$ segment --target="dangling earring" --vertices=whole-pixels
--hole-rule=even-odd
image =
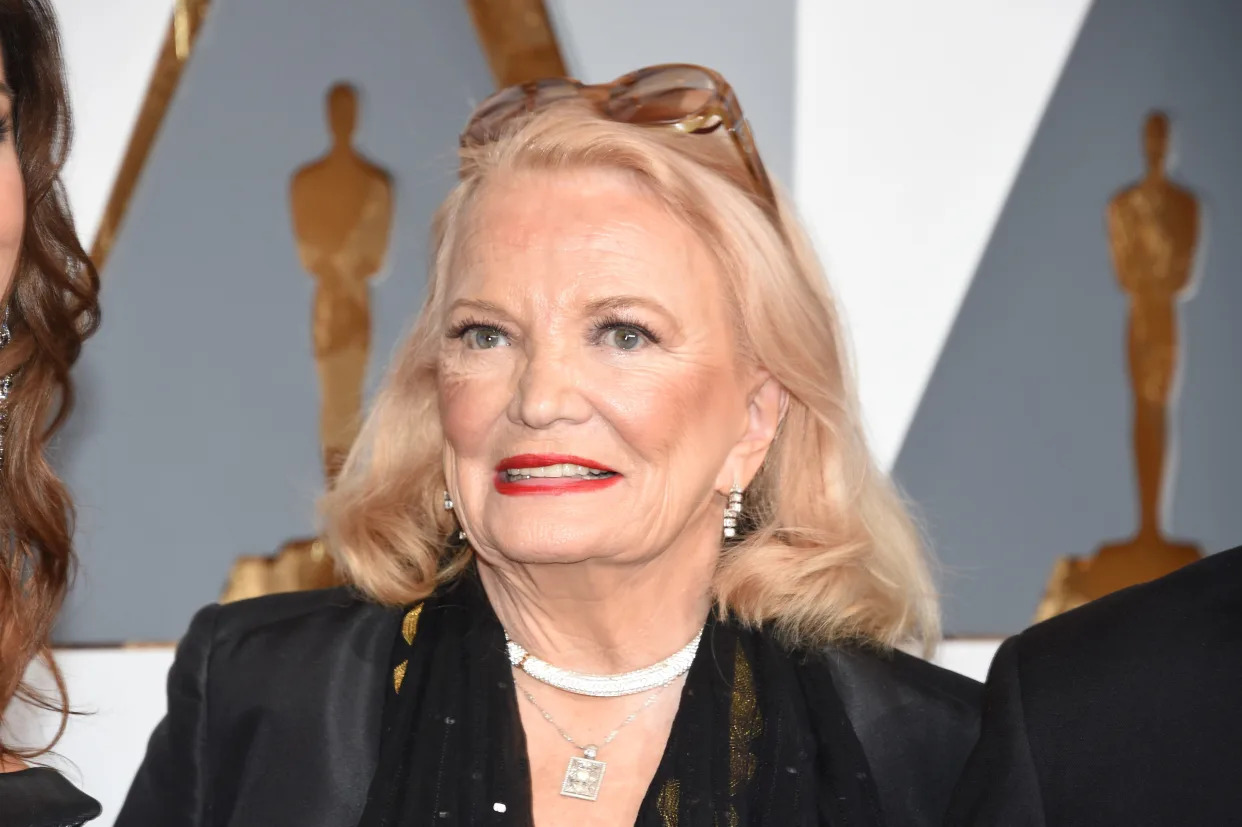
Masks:
[[[3,468],[7,417],[7,412],[5,404],[11,391],[15,373],[10,373],[0,378],[0,468]],[[3,318],[0,322],[0,350],[9,344],[11,337],[8,321],[9,317],[9,309],[6,305]]]
[[[454,508],[454,504],[449,493],[446,488],[444,492],[443,507],[446,511],[452,511]],[[459,541],[463,541],[466,539],[466,535],[464,531],[459,529],[456,534],[456,536]]]
[[[728,496],[728,503],[725,509],[723,519],[723,535],[725,539],[733,539],[737,533],[738,519],[742,511],[743,492],[739,484],[735,482],[732,487]]]

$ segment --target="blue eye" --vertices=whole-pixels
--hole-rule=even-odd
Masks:
[[[602,338],[605,343],[620,350],[629,351],[637,350],[646,343],[647,338],[641,330],[632,326],[619,325],[608,329]]]
[[[461,337],[465,343],[467,348],[479,350],[507,346],[509,342],[507,336],[501,331],[495,327],[474,325],[461,332]]]

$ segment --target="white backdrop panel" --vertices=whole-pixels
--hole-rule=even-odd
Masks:
[[[895,461],[908,427],[1047,102],[1090,5],[1090,0],[889,0],[800,0],[798,7],[794,164],[795,196],[841,298],[856,350],[863,407],[879,462],[887,469]]]
[[[91,247],[173,11],[174,0],[51,0],[60,22],[70,99],[75,115],[75,140],[65,172],[65,184],[81,238],[87,247]]]

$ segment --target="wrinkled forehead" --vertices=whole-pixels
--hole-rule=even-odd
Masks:
[[[565,299],[587,292],[595,299],[606,293],[643,294],[689,312],[703,304],[708,295],[722,295],[722,274],[714,257],[698,234],[631,176],[611,169],[516,172],[484,183],[467,211],[446,287],[452,297],[478,292],[519,296],[530,292]]]

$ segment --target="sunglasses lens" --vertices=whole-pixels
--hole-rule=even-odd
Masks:
[[[522,87],[509,87],[485,99],[476,109],[462,137],[464,142],[475,143],[486,142],[496,127],[523,107],[527,92]]]
[[[623,79],[617,85],[630,87],[636,95],[657,94],[670,90],[699,90],[716,91],[718,87],[717,79],[710,73],[702,68],[689,66],[669,66],[640,71],[631,75],[627,81]]]
[[[582,89],[581,84],[565,81],[555,80],[553,81],[541,81],[537,86],[533,103],[533,108],[537,109],[560,100],[577,97]]]
[[[555,78],[509,87],[487,98],[477,107],[462,139],[472,143],[485,143],[494,138],[508,120],[525,111],[539,108],[559,99],[575,97],[581,85],[569,79]]]
[[[666,67],[637,73],[618,82],[606,106],[610,116],[618,120],[638,124],[662,124],[677,123],[707,108],[718,97],[718,84],[711,74],[696,67]]]

